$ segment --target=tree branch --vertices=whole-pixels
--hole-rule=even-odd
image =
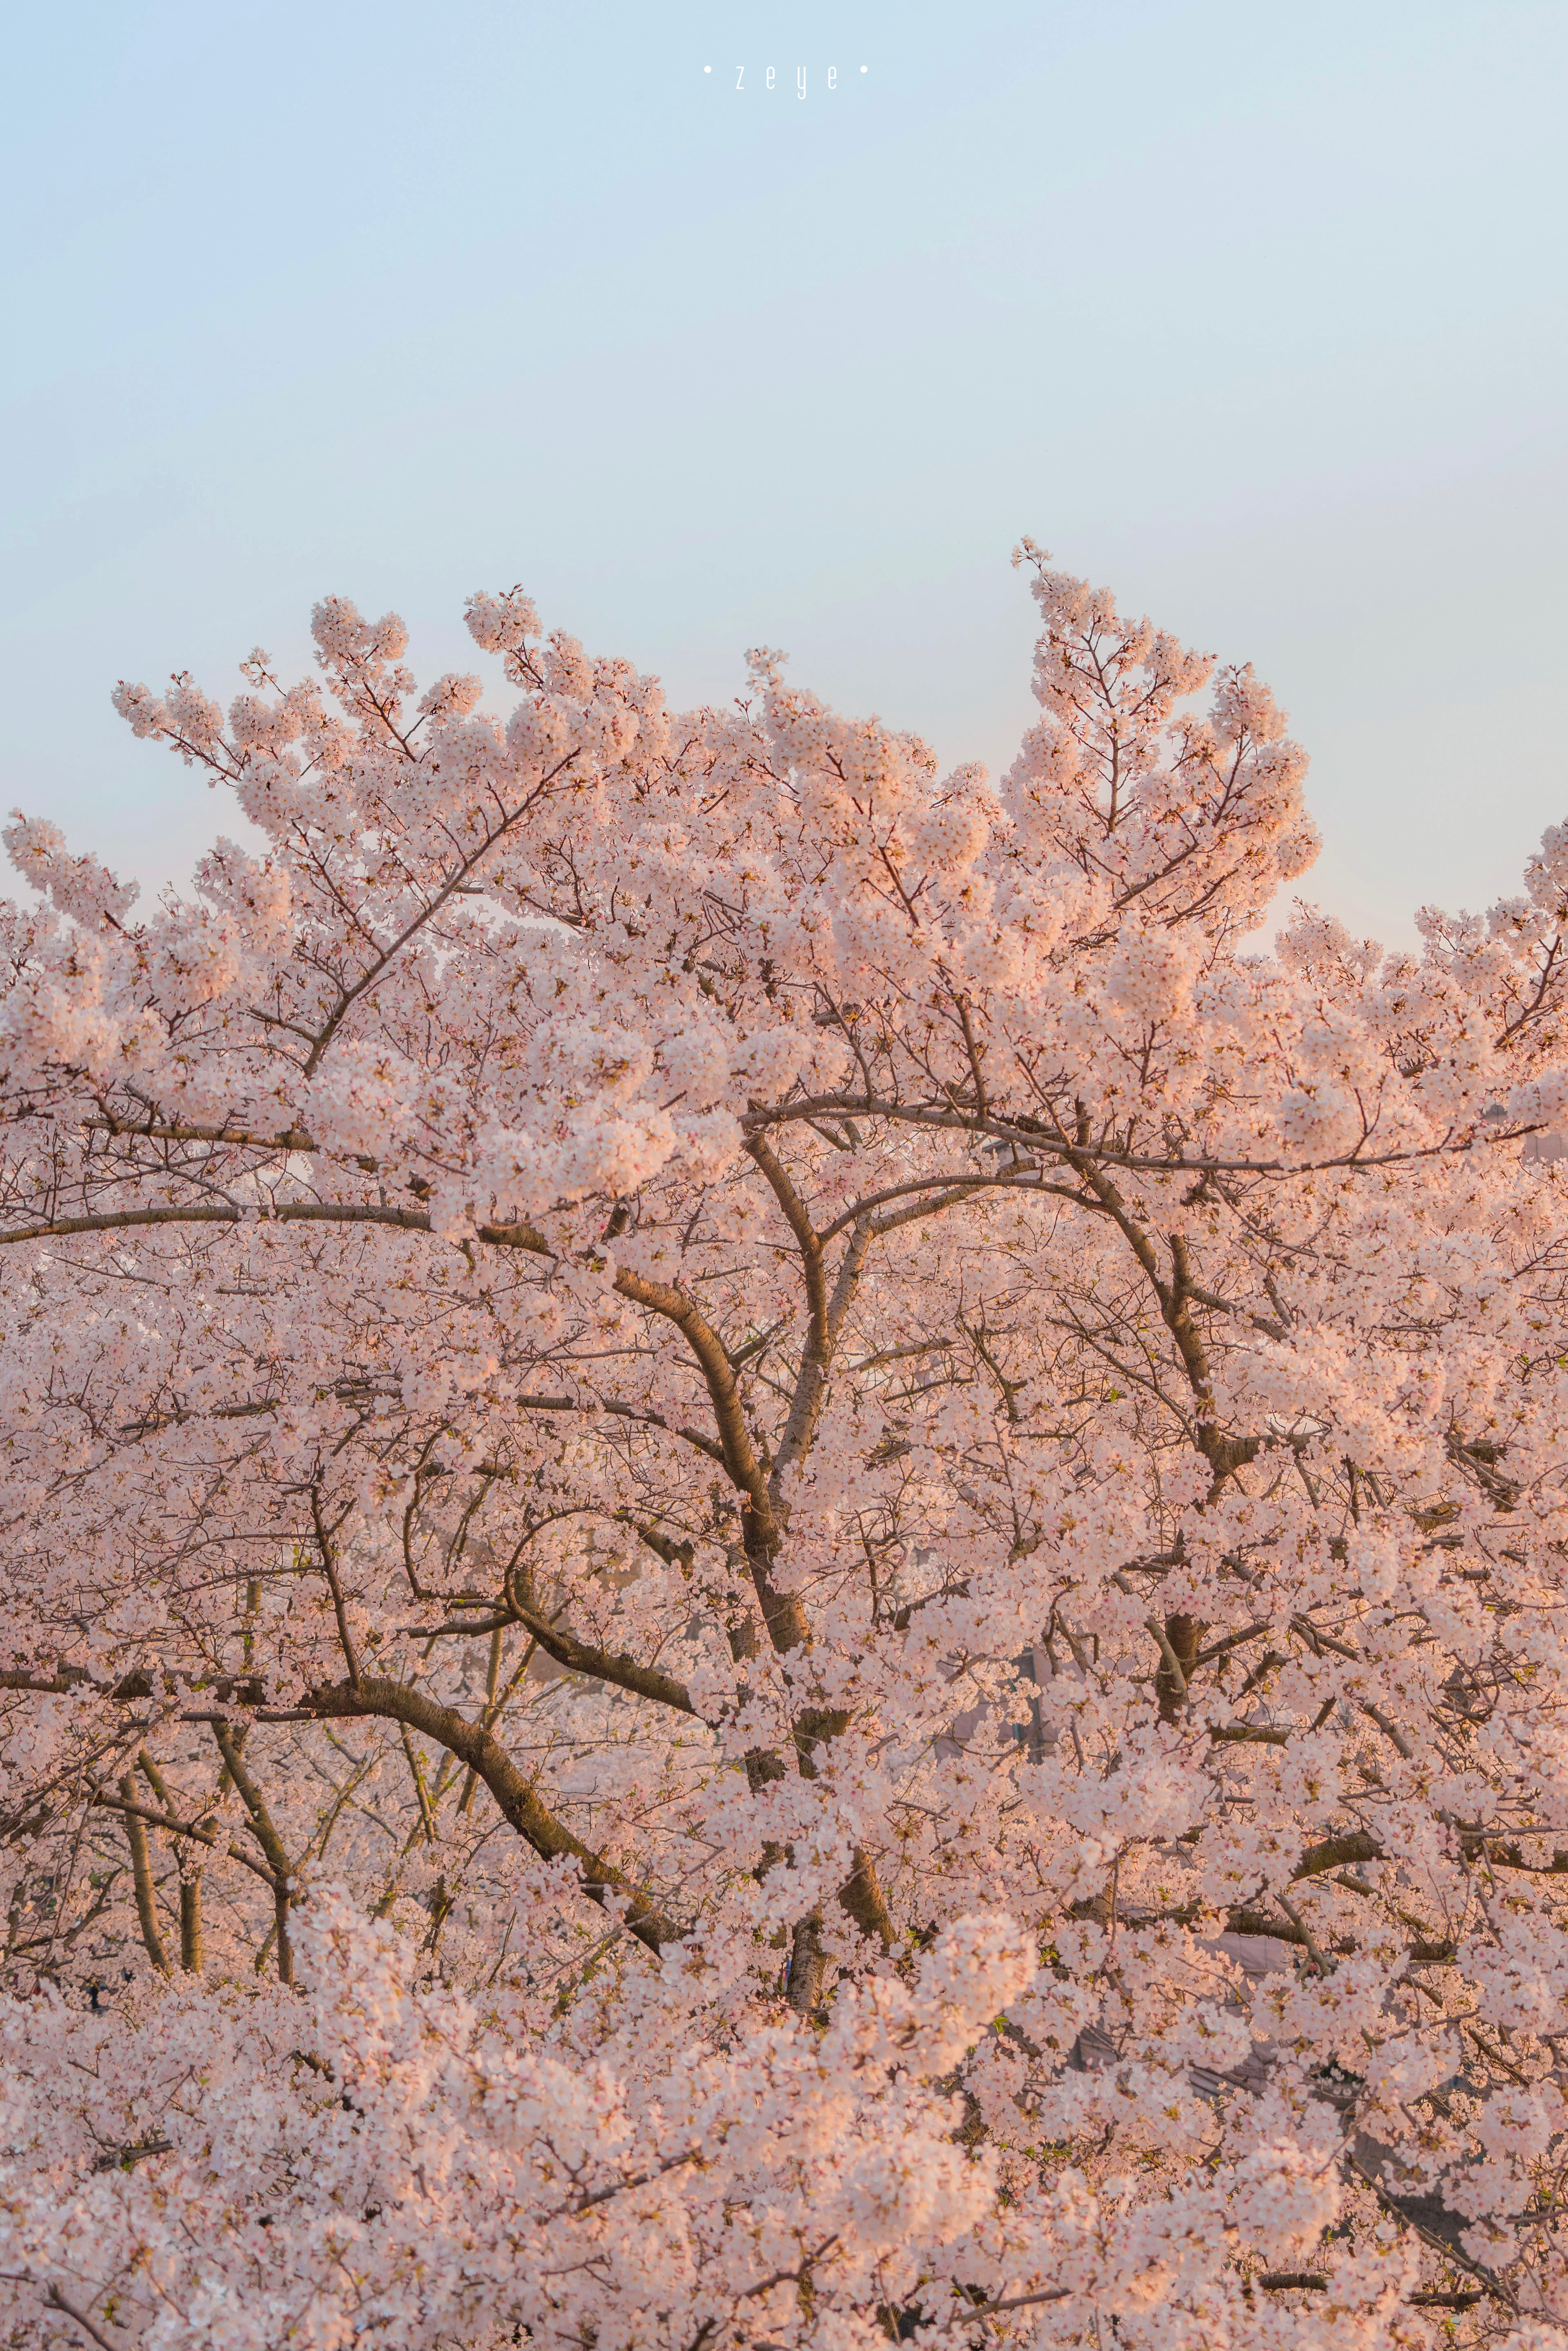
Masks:
[[[683,1930],[650,1901],[619,1869],[579,1841],[554,1817],[488,1730],[409,1686],[375,1675],[361,1675],[360,1684],[321,1687],[306,1693],[306,1703],[314,1715],[324,1719],[376,1717],[402,1723],[444,1747],[485,1782],[507,1821],[543,1859],[570,1855],[580,1864],[580,1882],[584,1893],[602,1907],[612,1893],[628,1896],[627,1928],[656,1955],[664,1943],[678,1938]]]

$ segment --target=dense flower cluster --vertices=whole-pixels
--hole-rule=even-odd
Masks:
[[[402,623],[330,599],[314,615],[319,678],[286,685],[257,650],[227,716],[187,679],[118,689],[120,714],[232,791],[264,848],[217,841],[189,894],[137,916],[133,892],[37,819],[5,834],[31,897],[0,910],[0,1807],[9,1907],[0,2058],[0,2337],[156,2351],[492,2351],[523,2340],[618,2351],[871,2351],[890,2340],[1155,2351],[1568,2343],[1568,1195],[1553,1132],[1568,1113],[1568,826],[1488,919],[1423,912],[1421,954],[1386,954],[1310,909],[1262,956],[1259,916],[1314,854],[1300,752],[1265,687],[1135,621],[1024,544],[1040,611],[1037,724],[1001,783],[821,705],[764,648],[732,710],[667,713],[656,681],[542,629],[522,591],[473,598],[468,625],[516,697],[499,715],[470,675],[415,690]]]

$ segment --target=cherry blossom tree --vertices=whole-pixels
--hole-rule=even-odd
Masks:
[[[468,627],[511,691],[504,716],[475,675],[414,688],[402,624],[329,599],[313,615],[319,677],[287,685],[258,650],[226,715],[186,677],[116,690],[120,715],[235,796],[253,846],[224,839],[157,911],[37,818],[5,835],[30,896],[4,909],[0,1796],[8,1871],[0,2308],[13,2342],[130,2347],[830,2345],[1246,2346],[1568,2343],[1568,1738],[1563,1467],[1568,1459],[1568,1217],[1549,1136],[1568,1112],[1568,826],[1547,833],[1519,896],[1481,919],[1423,913],[1421,954],[1386,953],[1306,907],[1265,955],[1259,925],[1315,854],[1301,751],[1249,668],[1218,670],[1026,544],[1041,716],[999,788],[878,722],[841,718],[758,651],[734,708],[669,715],[655,681],[541,628],[521,590],[471,599]]]

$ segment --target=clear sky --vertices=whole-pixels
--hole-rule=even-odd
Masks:
[[[1568,817],[1563,719],[1568,8],[1562,0],[980,0],[785,6],[407,0],[81,0],[9,15],[4,162],[4,794],[152,883],[183,872],[220,816],[198,780],[113,720],[109,687],[186,666],[226,701],[254,643],[298,667],[310,601],[328,590],[405,615],[422,675],[468,661],[461,601],[475,586],[528,585],[549,622],[663,674],[676,703],[728,696],[749,643],[783,645],[800,681],[999,768],[1029,720],[1032,606],[1007,556],[1020,531],[1221,658],[1254,660],[1314,756],[1310,795],[1328,847],[1308,891],[1361,929],[1396,939],[1420,902],[1478,904],[1511,887],[1543,824]]]

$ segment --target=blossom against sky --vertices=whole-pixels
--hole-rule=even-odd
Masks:
[[[456,17],[417,6],[86,4],[14,26],[6,189],[3,674],[13,713],[4,791],[151,881],[186,872],[210,817],[187,777],[152,779],[114,726],[109,688],[185,660],[220,684],[243,626],[289,664],[305,653],[296,617],[321,592],[397,607],[439,658],[474,586],[518,578],[584,639],[664,674],[674,705],[737,692],[748,643],[786,645],[798,680],[1001,770],[1029,722],[1030,603],[1006,557],[1019,531],[1274,684],[1313,760],[1308,796],[1328,846],[1310,888],[1354,926],[1407,938],[1416,904],[1482,903],[1506,886],[1568,790],[1545,675],[1563,635],[1563,11],[1506,0],[1260,9],[1230,0],[770,7],[476,5]]]

